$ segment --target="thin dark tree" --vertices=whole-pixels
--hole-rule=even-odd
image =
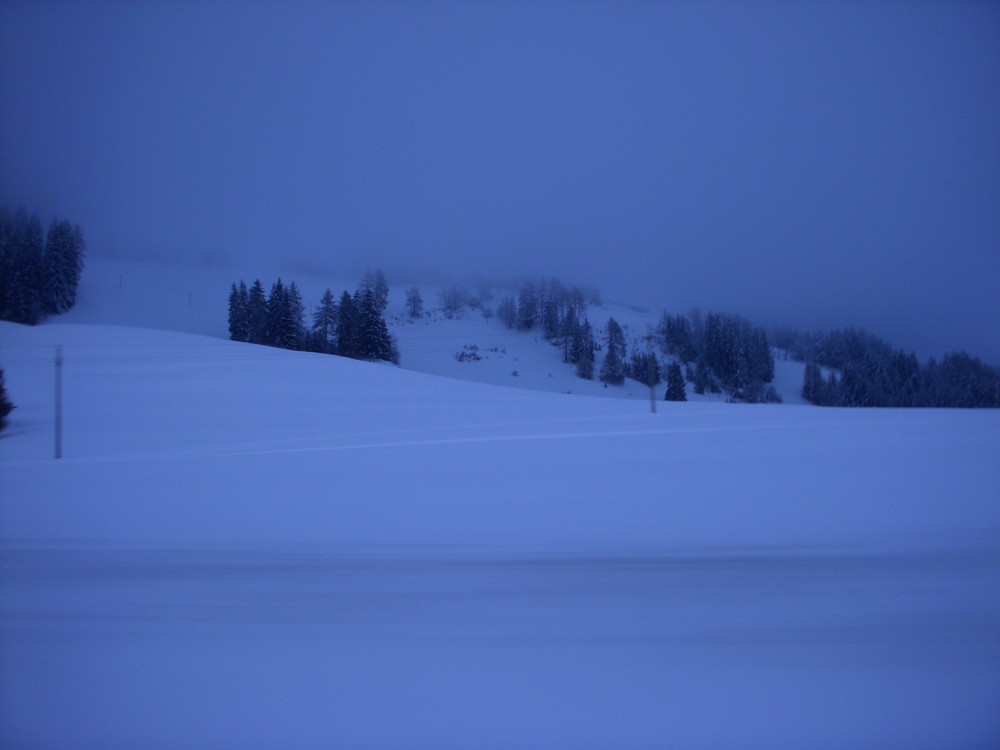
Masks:
[[[686,401],[686,391],[685,380],[680,365],[676,362],[672,362],[667,369],[667,387],[665,397],[665,401]]]
[[[312,330],[315,335],[318,351],[325,353],[335,353],[336,349],[335,334],[339,312],[337,304],[329,287],[324,293],[317,308],[314,312]]]

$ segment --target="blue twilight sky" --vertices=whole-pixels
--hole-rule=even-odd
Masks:
[[[0,0],[0,201],[80,222],[94,253],[281,262],[289,267],[320,266],[344,276],[378,263],[400,282],[413,272],[445,276],[555,274],[567,282],[596,283],[607,297],[681,312],[694,305],[807,327],[864,326],[924,356],[962,347],[1000,364],[1000,3],[842,0],[643,2],[615,1],[321,2],[60,2]]]

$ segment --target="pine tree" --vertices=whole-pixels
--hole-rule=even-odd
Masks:
[[[241,279],[238,289],[237,309],[239,313],[238,330],[241,335],[240,341],[249,341],[251,321],[250,318],[249,295],[245,282]]]
[[[35,324],[49,315],[65,312],[75,304],[78,283],[83,265],[84,244],[82,231],[63,220],[53,220],[45,237],[38,216],[30,215],[21,207],[15,214],[3,207],[0,211],[0,318],[28,324]]]
[[[82,230],[79,225],[74,225],[71,232],[69,281],[68,310],[75,305],[78,287],[85,263],[86,245]]]
[[[60,314],[70,309],[75,305],[77,288],[83,264],[83,244],[82,233],[79,227],[75,227],[65,220],[59,221],[52,220],[47,234],[42,261],[41,295],[44,314]]]
[[[313,314],[313,321],[312,330],[316,337],[315,344],[317,350],[323,353],[334,353],[336,349],[335,333],[339,314],[338,308],[330,289],[328,288],[324,293],[317,308]]]
[[[247,291],[244,282],[241,280],[239,289],[233,282],[229,297],[228,318],[230,338],[235,341],[246,341],[248,333]],[[242,288],[242,297],[240,290]]]
[[[386,324],[380,313],[378,300],[372,288],[362,292],[357,307],[358,356],[365,359],[390,361],[392,357],[392,344]]]
[[[42,257],[43,246],[41,223],[36,215],[29,216],[23,207],[12,216],[7,240],[9,257],[9,276],[7,280],[6,299],[6,309],[3,314],[4,319],[31,325],[38,323],[43,317],[45,308],[42,285],[43,276]]]
[[[643,384],[651,387],[657,385],[661,379],[661,369],[658,359],[651,353],[638,351],[634,351],[630,359],[627,375],[633,379]]]
[[[686,391],[685,382],[679,363],[673,362],[667,367],[667,387],[665,397],[665,401],[686,401]]]
[[[3,370],[0,367],[0,433],[7,427],[8,423],[7,417],[15,407],[9,399],[6,390]]]
[[[595,345],[592,328],[589,320],[585,317],[583,323],[578,326],[572,345],[571,358],[576,363],[577,376],[586,380],[592,380],[594,375]]]
[[[266,344],[268,340],[267,335],[267,302],[263,286],[260,280],[256,279],[248,292],[247,307],[248,320],[247,337],[247,342],[258,344]]]
[[[282,312],[280,330],[280,339],[276,344],[283,348],[297,350],[303,348],[305,335],[304,322],[304,308],[301,295],[296,283],[292,281],[285,289],[285,298]]]
[[[266,308],[265,343],[274,346],[280,346],[283,338],[283,323],[287,301],[285,286],[280,278],[272,285],[270,293],[267,299]]]
[[[813,404],[822,405],[825,400],[825,384],[819,366],[813,362],[807,362],[805,367],[802,390],[802,397]]]
[[[613,318],[609,318],[607,329],[608,344],[606,356],[600,372],[600,380],[605,383],[615,385],[620,385],[624,383],[625,375],[625,343],[624,334],[620,326]]]
[[[72,276],[71,238],[72,228],[68,222],[52,220],[47,233],[42,264],[42,291],[43,309],[48,316],[67,311],[70,307]]]
[[[357,318],[354,300],[348,292],[344,290],[339,306],[339,312],[336,333],[336,353],[341,356],[350,357],[358,357],[357,330]]]

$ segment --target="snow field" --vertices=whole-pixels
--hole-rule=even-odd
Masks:
[[[441,338],[421,345],[446,351],[501,328],[495,319],[403,325],[399,341],[430,374],[321,355],[288,352],[180,332],[88,324],[83,303],[75,320],[31,328],[0,323],[0,356],[15,409],[0,452],[0,746],[41,748],[398,747],[986,748],[996,746],[1000,699],[999,414],[984,410],[866,410],[660,402],[654,415],[644,398],[593,398],[525,388],[562,378],[557,350],[517,333],[504,358],[462,363],[439,351],[419,352],[417,332],[432,327]],[[54,346],[63,345],[64,459],[53,461]],[[155,308],[143,323],[178,321],[169,309]],[[512,356],[527,364],[517,379],[506,372]],[[455,380],[473,371],[486,383]]]

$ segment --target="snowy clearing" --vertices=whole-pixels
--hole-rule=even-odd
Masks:
[[[996,740],[1000,699],[999,462],[1000,415],[992,411],[850,410],[699,403],[661,404],[654,415],[643,401],[579,397],[465,382],[334,357],[288,352],[186,334],[101,326],[1,324],[0,339],[9,390],[18,406],[0,444],[3,591],[0,597],[0,736],[8,747],[650,747],[988,747]],[[53,461],[53,346],[64,345],[64,459]]]
[[[619,389],[577,379],[554,346],[470,311],[463,319],[405,318],[398,288],[390,296],[390,325],[400,344],[403,368],[225,341],[225,296],[233,271],[96,259],[84,277],[79,307],[35,329],[0,323],[0,352],[15,410],[0,443],[0,741],[13,747],[650,747],[988,747],[997,739],[1000,698],[999,414],[989,411],[824,409],[797,405],[803,366],[777,358],[775,383],[786,406],[733,405],[714,397],[649,409],[648,390],[630,380]],[[657,316],[607,304],[588,313],[599,326],[612,314],[637,337]],[[63,459],[54,461],[55,346],[62,346]],[[300,277],[307,298],[354,285]],[[456,359],[474,345],[480,360]]]

